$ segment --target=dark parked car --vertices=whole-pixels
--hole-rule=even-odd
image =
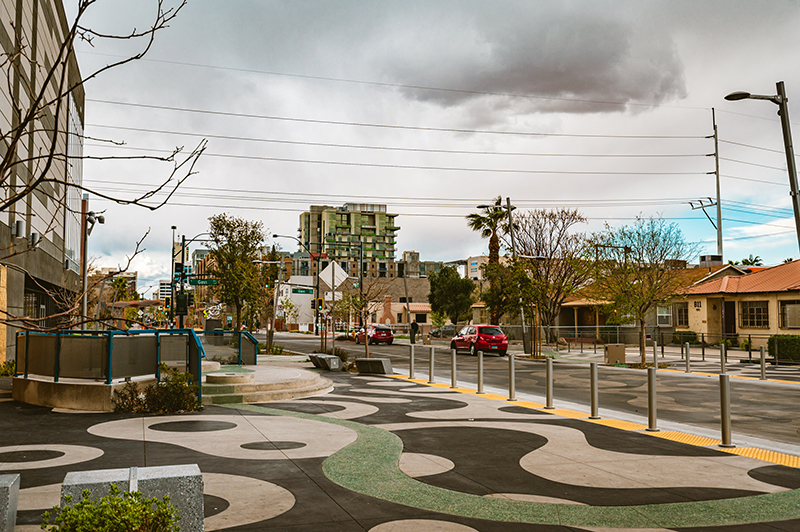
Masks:
[[[457,325],[451,324],[447,324],[439,328],[430,330],[430,336],[436,338],[451,338],[456,335],[457,330]]]
[[[386,343],[388,346],[392,344],[394,337],[390,328],[386,326],[377,324],[373,324],[368,326],[366,333],[362,328],[356,335],[356,344],[363,343],[367,337],[369,344]]]
[[[468,350],[471,355],[477,355],[478,351],[486,353],[494,353],[500,356],[504,356],[507,352],[508,348],[508,341],[506,336],[498,326],[488,325],[469,325],[462,328],[456,336],[452,339],[450,348],[459,351]]]

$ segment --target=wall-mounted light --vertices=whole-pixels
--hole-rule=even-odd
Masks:
[[[23,238],[25,231],[25,222],[22,220],[17,220],[14,225],[13,236],[17,238]]]

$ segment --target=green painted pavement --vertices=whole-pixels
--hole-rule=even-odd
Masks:
[[[415,508],[457,516],[496,521],[551,525],[623,528],[654,528],[703,527],[740,525],[800,519],[800,489],[754,496],[720,500],[629,506],[585,506],[528,502],[490,498],[458,492],[425,484],[402,473],[398,467],[402,444],[400,437],[382,429],[349,421],[252,405],[232,405],[225,407],[267,414],[299,418],[343,426],[356,432],[357,439],[325,460],[323,464],[323,473],[335,483],[356,493]]]

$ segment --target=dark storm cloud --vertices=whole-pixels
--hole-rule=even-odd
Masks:
[[[607,2],[427,1],[252,2],[245,0],[232,0],[220,17],[211,17],[202,6],[212,6],[208,1],[197,2],[194,16],[216,26],[204,33],[209,36],[209,57],[218,56],[218,50],[236,48],[241,54],[238,60],[252,64],[251,58],[271,69],[414,86],[459,89],[447,91],[401,88],[406,97],[448,107],[488,96],[476,93],[525,94],[541,98],[512,98],[488,95],[500,109],[515,106],[532,111],[586,112],[623,110],[621,106],[565,102],[540,97],[601,101],[654,104],[686,96],[683,68],[667,29],[660,25],[646,5],[630,2]]]

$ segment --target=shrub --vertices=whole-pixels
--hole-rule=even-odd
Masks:
[[[673,336],[672,343],[682,345],[688,342],[692,344],[697,343],[697,333],[693,331],[686,331],[682,330],[680,331],[674,331]]]
[[[787,360],[800,361],[800,336],[794,335],[772,335],[768,341],[768,347],[769,355],[781,360]]]
[[[145,499],[140,492],[127,492],[120,494],[119,488],[112,484],[109,495],[98,499],[90,500],[90,491],[84,490],[81,500],[71,506],[72,495],[65,496],[66,504],[63,508],[53,507],[53,514],[46,512],[42,515],[43,522],[41,529],[53,532],[79,532],[86,531],[109,532],[179,532],[177,522],[180,518],[175,508],[169,501],[168,495],[161,500],[157,498]],[[51,519],[54,515],[54,519],[51,525]]]
[[[14,376],[16,364],[14,360],[10,360],[0,365],[0,377],[10,376]]]
[[[748,340],[743,340],[740,344],[739,348],[743,351],[748,351],[750,348],[750,341]]]
[[[170,368],[163,363],[159,366],[161,373],[162,380],[156,384],[152,384],[141,390],[136,382],[128,382],[121,391],[115,392],[112,402],[116,412],[148,413],[157,414],[169,414],[187,411],[194,411],[201,410],[202,406],[198,400],[199,385],[190,383],[193,376],[189,373],[183,373]]]
[[[274,344],[273,345],[271,349],[270,354],[275,355],[282,355],[284,351],[284,347],[282,345]]]

